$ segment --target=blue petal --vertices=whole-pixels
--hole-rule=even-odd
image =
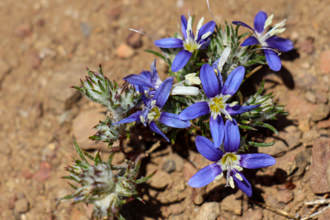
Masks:
[[[241,190],[249,197],[253,196],[252,195],[252,189],[251,185],[248,180],[247,180],[243,174],[235,170],[233,171],[232,171],[231,175],[233,178],[236,184],[240,190]],[[236,173],[240,175],[242,177],[243,181],[240,181],[235,175]]]
[[[218,161],[222,157],[223,153],[220,149],[215,146],[214,145],[210,140],[202,136],[197,136],[195,142],[198,152],[201,154],[207,159],[214,162]]]
[[[227,120],[225,124],[225,129],[224,146],[224,150],[227,152],[236,152],[238,149],[240,145],[240,135],[239,128],[236,121],[235,120],[231,121],[232,120]]]
[[[156,123],[152,121],[149,125],[151,130],[156,133],[160,135],[168,142],[170,142],[169,140],[163,132],[157,127]]]
[[[180,70],[187,64],[189,60],[192,55],[193,54],[188,51],[184,50],[181,50],[175,57],[172,64],[171,68],[172,72],[176,72]]]
[[[205,49],[209,46],[211,39],[212,38],[208,38],[204,40],[202,40],[198,43],[201,45],[199,49]]]
[[[267,14],[265,12],[261,11],[259,11],[255,17],[254,24],[254,28],[256,32],[261,33],[265,30],[264,29],[265,22],[267,18]]]
[[[183,46],[183,41],[181,39],[175,38],[162,38],[164,39],[157,40],[154,42],[156,46],[160,47],[161,48],[182,48]]]
[[[171,113],[166,112],[162,112],[160,117],[159,120],[161,123],[166,125],[170,127],[179,128],[186,128],[190,126],[190,122],[188,121],[183,120],[179,119],[179,115]]]
[[[226,111],[231,115],[233,115],[242,114],[242,113],[250,111],[260,106],[261,105],[255,105],[243,106],[237,105],[230,107],[228,104],[226,107]]]
[[[252,154],[244,154],[240,155],[240,164],[242,167],[250,169],[254,169],[266,167],[274,165],[276,162],[275,158],[267,154],[259,153],[254,153]]]
[[[249,46],[258,44],[260,42],[253,36],[251,36],[246,39],[244,41],[241,45],[242,46]]]
[[[254,29],[245,23],[240,21],[233,21],[232,24],[236,25],[240,25],[250,29],[250,30],[254,31]]]
[[[185,16],[183,15],[181,15],[181,29],[184,39],[188,38],[187,37],[186,33],[187,25],[187,21]]]
[[[188,182],[188,185],[192,187],[197,188],[205,186],[212,182],[215,178],[217,176],[222,173],[222,170],[219,165],[218,165],[214,163],[214,164],[209,165],[201,169],[193,176],[192,176]]]
[[[279,71],[281,68],[281,61],[278,55],[273,51],[269,49],[264,49],[264,51],[267,63],[270,69],[274,71]]]
[[[221,143],[222,144],[224,136],[224,131],[225,129],[223,120],[221,116],[220,115],[215,119],[214,120],[212,116],[210,119],[210,129],[212,137],[212,138],[214,142],[215,147],[220,147]]]
[[[285,52],[289,51],[293,49],[293,45],[292,41],[287,39],[275,36],[271,36],[273,37],[267,39],[266,41],[268,46],[271,48],[277,49],[283,52]]]
[[[207,114],[210,113],[209,107],[207,102],[198,102],[191,105],[185,109],[179,114],[179,118],[183,120],[191,120]]]
[[[150,81],[151,80],[147,78],[145,74],[141,74],[143,73],[143,71],[140,75],[132,74],[125,77],[124,76],[124,80],[133,85],[135,85],[145,87],[153,87],[153,86]]]
[[[172,87],[173,79],[171,76],[164,81],[162,83],[157,90],[155,95],[154,98],[156,101],[156,105],[161,108],[163,107],[168,99]]]
[[[205,94],[210,98],[211,98],[219,94],[220,94],[220,87],[217,76],[216,75],[213,68],[208,64],[204,64],[201,68],[200,73],[200,78]]]
[[[218,70],[218,65],[220,61],[221,58],[217,59],[212,65],[212,66],[217,72],[217,74],[216,74],[218,78],[220,85],[219,84],[220,90],[222,90],[223,84],[223,80],[222,75],[219,69]]]
[[[202,36],[206,33],[209,32],[213,33],[216,25],[217,24],[213,21],[211,21],[207,23],[202,26],[199,31],[197,41],[198,42],[200,41]]]
[[[127,123],[136,122],[134,121],[138,122],[140,120],[139,118],[141,114],[141,111],[138,111],[123,119],[115,123],[116,124],[120,124]]]
[[[152,76],[150,72],[151,71],[143,71],[139,74],[142,76],[151,81]]]
[[[235,68],[229,75],[223,87],[222,92],[223,95],[234,95],[237,91],[241,84],[244,78],[245,70],[246,69],[242,66],[238,66],[240,67]]]

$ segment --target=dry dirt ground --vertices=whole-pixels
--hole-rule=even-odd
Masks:
[[[0,169],[2,177],[0,181],[0,219],[45,220],[88,219],[91,208],[83,205],[72,206],[70,202],[56,204],[56,200],[72,191],[61,177],[66,174],[65,167],[71,163],[75,155],[72,146],[73,135],[86,149],[90,144],[84,137],[91,134],[91,128],[102,116],[99,107],[78,96],[70,86],[79,84],[79,79],[85,75],[87,66],[94,70],[101,63],[109,78],[122,82],[121,78],[126,74],[139,72],[143,69],[148,69],[153,59],[152,55],[145,53],[145,49],[157,49],[153,44],[153,40],[169,36],[179,30],[179,15],[190,13],[210,20],[211,16],[204,0],[94,0],[27,0],[23,1],[1,0],[0,5]],[[284,57],[284,67],[280,73],[273,73],[265,70],[266,87],[273,92],[279,103],[285,105],[290,115],[278,122],[281,131],[266,141],[277,141],[273,147],[261,150],[277,157],[277,165],[247,175],[254,186],[255,197],[250,201],[239,191],[224,189],[224,182],[213,183],[201,190],[194,190],[187,186],[187,180],[199,169],[209,162],[192,150],[182,150],[170,146],[162,148],[153,154],[146,165],[146,173],[159,170],[150,182],[151,186],[143,197],[147,203],[134,202],[125,208],[130,219],[257,219],[285,219],[289,216],[306,216],[327,206],[306,206],[305,202],[327,197],[330,190],[329,84],[330,62],[329,22],[330,2],[326,0],[263,0],[239,0],[233,1],[215,0],[210,2],[212,11],[217,22],[240,20],[252,23],[255,14],[260,10],[275,14],[276,21],[288,18],[287,29],[284,35],[294,41],[296,51]],[[132,36],[128,28],[142,29],[146,34],[143,38]],[[320,220],[330,219],[330,208],[317,216]],[[197,167],[192,166],[189,161],[194,161]],[[160,72],[165,67],[160,63]]]

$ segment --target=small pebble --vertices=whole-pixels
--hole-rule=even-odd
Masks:
[[[25,213],[29,211],[29,203],[27,199],[25,198],[24,198],[17,200],[15,203],[15,212],[20,214]]]
[[[162,170],[168,173],[171,173],[175,171],[176,169],[176,164],[174,160],[167,160],[163,163],[162,168]]]
[[[123,43],[117,48],[116,53],[119,58],[126,59],[132,57],[134,54],[134,50],[126,44],[124,43]]]

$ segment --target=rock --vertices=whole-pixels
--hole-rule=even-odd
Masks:
[[[328,180],[327,175],[330,171],[329,172],[330,166],[330,138],[321,138],[317,140],[314,143],[312,150],[312,160],[311,169],[310,186],[312,190],[313,193],[317,194],[330,192],[330,183]]]
[[[200,205],[204,202],[204,198],[203,195],[205,192],[204,188],[192,188],[192,199],[194,204],[199,206]]]
[[[273,146],[269,147],[262,147],[258,149],[260,153],[266,153],[273,156],[277,157],[282,155],[288,150],[288,146],[286,146],[284,142],[280,140],[277,140]]]
[[[241,200],[236,198],[238,196],[234,194],[231,194],[224,198],[221,203],[221,210],[226,211],[232,213],[236,215],[241,215],[242,213],[242,202]]]
[[[164,172],[160,170],[158,170],[150,180],[150,185],[154,187],[159,188],[169,187],[171,183],[171,178],[168,173]]]
[[[53,100],[45,102],[45,107],[56,111],[56,113],[63,113],[64,111],[69,109],[81,98],[81,94],[75,89],[71,86],[78,86],[81,78],[85,75],[86,71],[81,64],[70,64],[70,65],[62,67],[57,71],[53,73],[49,80],[52,83],[46,84],[47,89],[46,92],[46,97]]]
[[[301,177],[310,162],[310,154],[305,148],[301,147],[300,147],[293,150],[287,152],[282,156],[278,158],[276,158],[276,164],[268,168],[267,169],[267,173],[268,171],[270,175],[274,176],[274,180],[280,183],[282,183],[286,180],[287,176],[291,175],[292,177],[297,179]]]
[[[305,99],[311,103],[316,103],[317,99],[314,93],[310,91],[307,91],[305,94]]]
[[[216,220],[220,214],[220,204],[217,202],[210,202],[202,205],[197,215],[197,216],[194,217],[195,220]]]
[[[312,112],[311,119],[313,121],[319,121],[326,118],[329,115],[330,111],[330,106],[325,104],[321,104],[317,106],[319,107],[315,109],[316,110]]]
[[[29,202],[26,198],[22,198],[18,200],[15,203],[15,207],[14,209],[17,214],[21,214],[25,213],[29,211],[29,206],[30,206]]]
[[[92,29],[90,25],[88,23],[82,22],[80,24],[80,28],[83,35],[83,36],[87,38],[88,36],[89,38]]]
[[[291,169],[293,173],[292,176],[292,177],[294,181],[302,177],[308,165],[310,165],[311,159],[311,154],[310,149],[306,149],[297,153],[294,158],[294,162]]]
[[[330,50],[325,50],[327,51],[323,51],[320,55],[320,68],[321,72],[325,74],[330,73]]]
[[[297,117],[298,119],[302,115],[307,118],[310,118],[315,111],[318,111],[319,105],[308,103],[303,96],[294,92],[290,93],[291,94],[286,95],[286,100],[283,100],[283,103],[286,104],[286,109],[292,117]]]
[[[15,32],[18,37],[23,38],[30,36],[32,33],[32,26],[29,24],[23,24],[19,25],[16,29]]]
[[[168,173],[171,173],[175,171],[176,169],[176,165],[174,160],[167,160],[163,163],[162,168],[162,170]]]
[[[185,181],[188,181],[197,171],[197,169],[193,167],[191,163],[185,162],[183,168],[183,173]]]
[[[142,35],[139,33],[135,32],[131,32],[128,36],[126,40],[126,43],[131,47],[135,49],[142,47],[143,44],[142,39]]]
[[[308,37],[298,42],[297,47],[299,49],[303,52],[309,55],[313,54],[313,53],[315,50],[314,42],[315,40],[313,37],[309,36]]]
[[[40,182],[44,182],[46,180],[50,177],[51,167],[51,165],[49,163],[45,162],[41,162],[39,169],[33,176],[34,179]]]
[[[312,89],[314,85],[318,85],[319,81],[317,78],[310,73],[306,71],[304,71],[299,74],[300,75],[295,76],[295,83],[297,86],[297,88],[299,88],[303,90],[310,89]]]
[[[275,192],[275,197],[278,202],[282,203],[287,204],[293,200],[294,199],[294,195],[292,191],[288,190],[279,190],[276,194]]]
[[[93,135],[98,131],[94,128],[99,122],[100,121],[105,119],[105,115],[101,113],[102,112],[98,109],[92,109],[86,111],[80,112],[78,116],[74,119],[73,124],[73,134],[76,139],[77,142],[80,147],[85,150],[90,149],[96,149],[106,147],[106,144],[102,142],[96,143],[92,140],[88,138]]]
[[[317,128],[322,129],[326,129],[330,127],[330,119],[329,119],[327,120],[326,120],[318,122],[317,127]]]
[[[318,216],[318,220],[329,220],[330,218],[330,208],[328,208]]]
[[[263,218],[263,214],[262,210],[258,209],[248,209],[243,215],[241,219],[244,220],[262,220]]]
[[[123,43],[116,49],[116,53],[119,58],[126,59],[132,57],[134,54],[134,50],[130,47],[124,43]]]
[[[298,121],[298,127],[302,132],[306,132],[310,130],[311,126],[310,125],[310,119],[306,118],[304,118]]]
[[[313,145],[314,141],[318,138],[319,138],[320,134],[319,133],[316,129],[313,129],[309,131],[303,133],[302,142],[305,146],[312,145]]]
[[[179,203],[175,204],[174,204],[170,206],[169,207],[167,211],[169,215],[179,215],[183,213],[185,209],[185,206],[183,204]]]
[[[175,153],[171,154],[167,159],[169,160],[173,160],[175,164],[176,170],[177,171],[181,172],[183,169],[184,165],[184,161],[182,157]]]

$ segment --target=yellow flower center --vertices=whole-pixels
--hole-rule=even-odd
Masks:
[[[214,97],[209,104],[209,105],[211,112],[216,113],[220,113],[222,109],[223,111],[225,108],[225,104],[224,100],[222,96],[217,96],[219,97]]]
[[[158,107],[156,106],[152,108],[149,112],[147,116],[148,120],[150,121],[157,120],[160,116],[161,113]]]
[[[237,155],[233,153],[226,153],[221,159],[221,164],[224,165],[232,165],[236,163],[237,163],[238,159]]]
[[[184,45],[184,49],[192,53],[196,50],[199,49],[199,44],[196,42],[192,40],[193,41],[185,42]]]

